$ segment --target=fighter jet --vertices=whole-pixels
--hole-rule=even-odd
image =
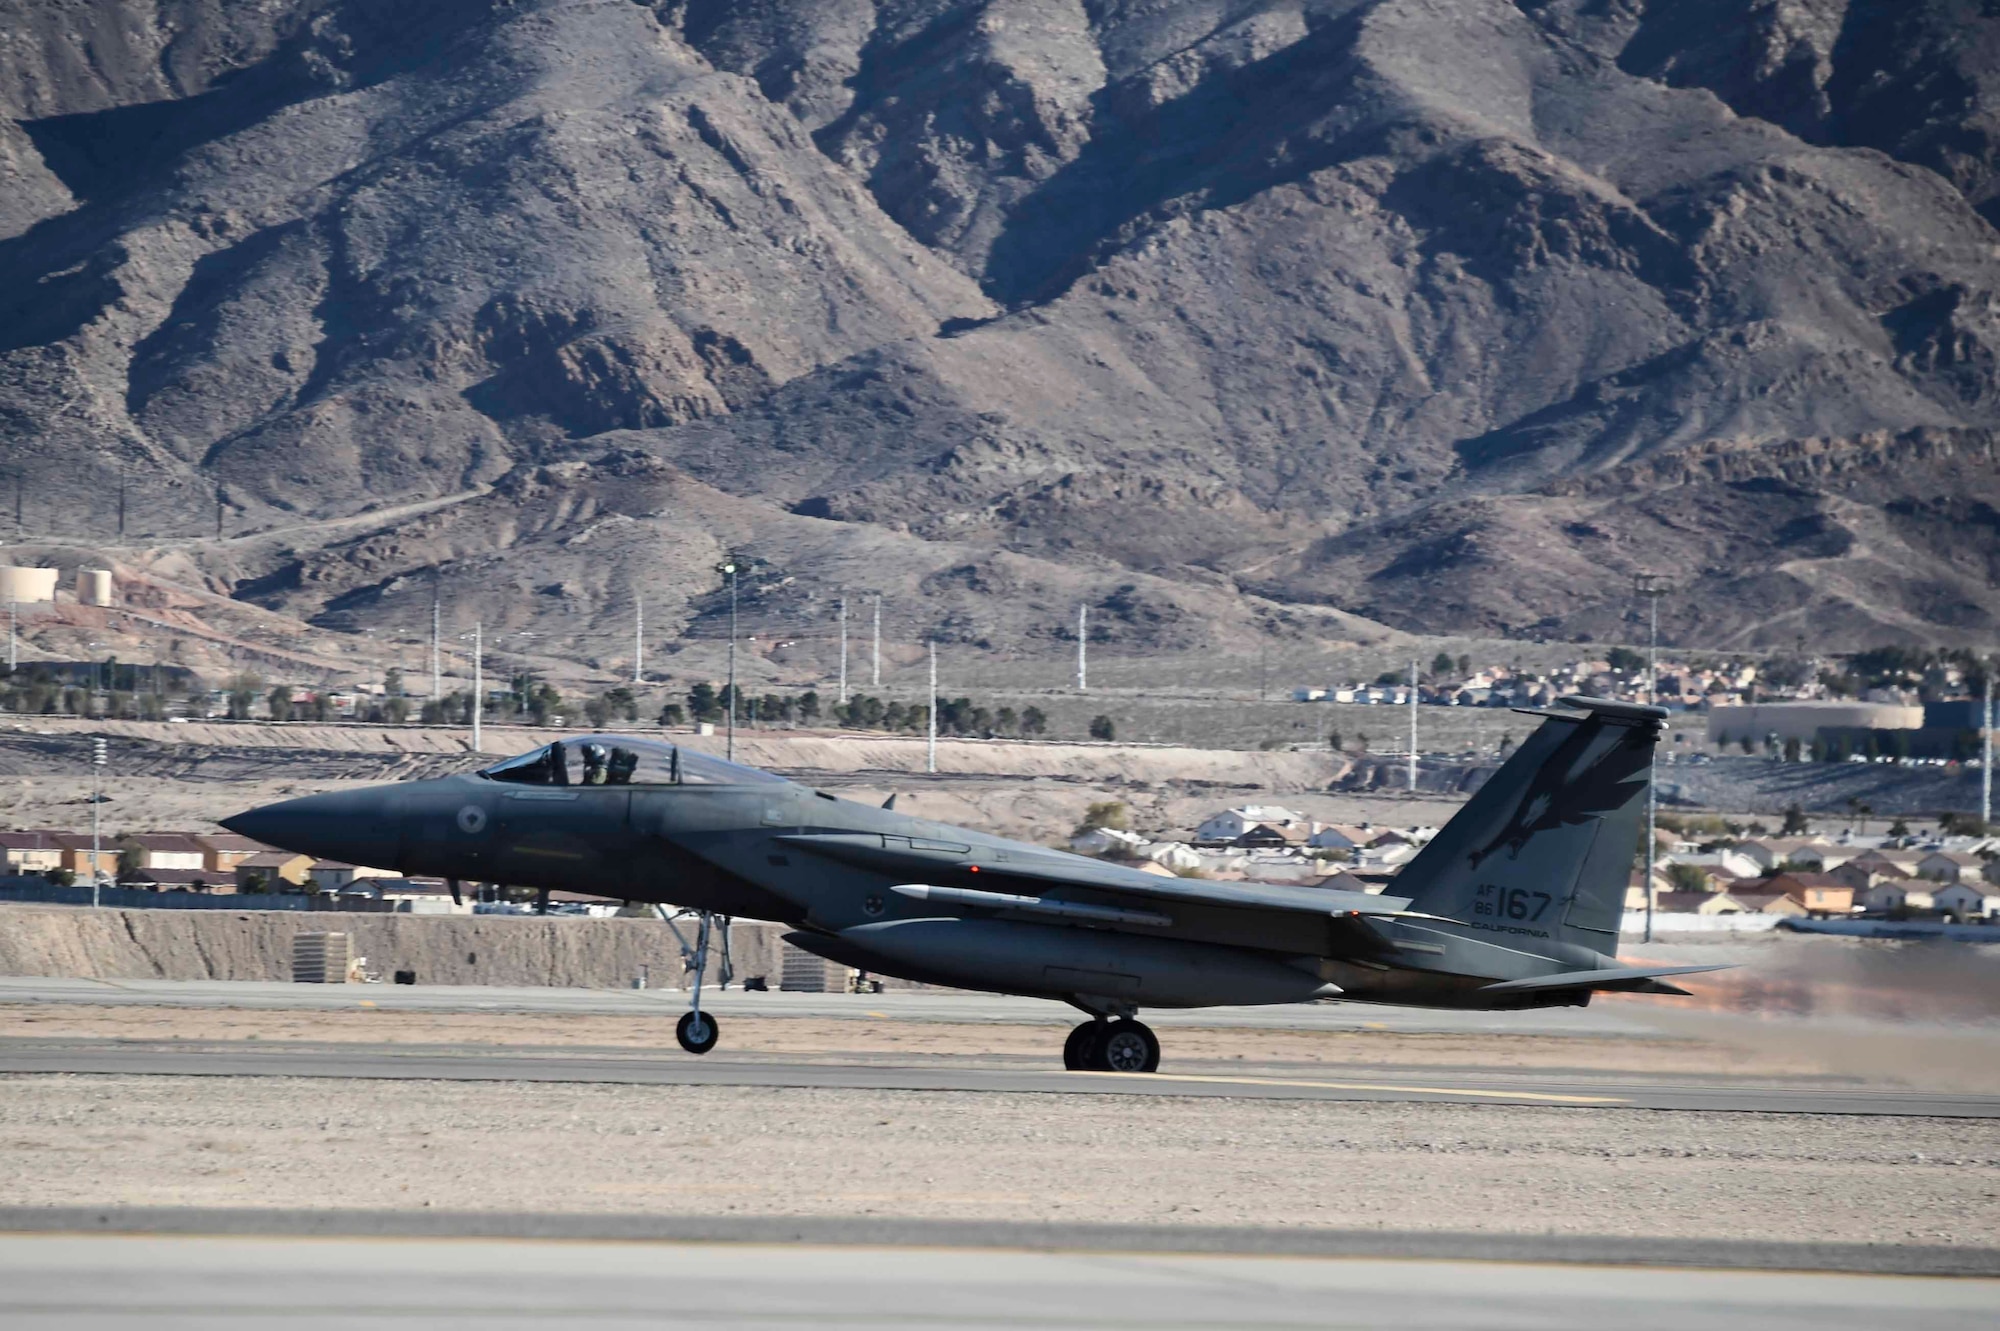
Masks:
[[[230,831],[297,852],[452,880],[574,891],[695,910],[700,920],[691,1005],[676,1029],[680,1045],[697,1055],[715,1047],[719,1024],[699,1006],[712,922],[743,916],[788,924],[787,942],[841,964],[918,982],[1059,1000],[1087,1014],[1064,1043],[1068,1069],[1142,1074],[1159,1067],[1160,1042],[1138,1016],[1141,1009],[1342,1001],[1501,1011],[1588,1003],[1595,992],[1685,994],[1666,979],[1719,966],[1626,967],[1613,956],[1664,709],[1568,696],[1489,780],[1379,895],[1302,886],[1167,877],[923,819],[847,799],[655,737],[591,734],[562,740],[473,773],[299,798],[224,819]]]

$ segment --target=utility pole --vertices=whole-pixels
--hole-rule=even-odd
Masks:
[[[1649,757],[1646,845],[1642,878],[1642,889],[1646,907],[1643,941],[1650,943],[1653,939],[1655,896],[1653,888],[1653,870],[1657,857],[1657,739]],[[1670,584],[1663,576],[1652,574],[1637,574],[1634,581],[1635,594],[1649,601],[1649,645],[1647,675],[1647,705],[1657,706],[1657,613],[1659,599],[1670,591]]]
[[[729,595],[729,633],[727,667],[727,685],[728,699],[726,741],[726,759],[733,760],[734,734],[737,708],[736,666],[737,610],[737,565],[732,561],[719,566],[719,571],[727,576]]]
[[[881,683],[881,607],[882,599],[879,593],[874,596],[873,613],[873,651],[871,677],[871,685],[878,688]]]
[[[848,684],[848,606],[847,599],[843,594],[838,602],[839,635],[840,639],[839,656],[839,702],[844,705],[849,701]]]
[[[1087,604],[1080,604],[1078,608],[1077,637],[1076,688],[1079,694],[1087,692]]]
[[[1410,792],[1415,793],[1418,783],[1418,720],[1417,705],[1418,661],[1412,660],[1409,673],[1410,682],[1408,698],[1410,734],[1408,772],[1408,783]]]
[[[125,468],[121,462],[119,477],[117,520],[117,532],[121,544],[126,534],[127,498],[127,478]]]
[[[633,675],[633,683],[640,686],[643,682],[643,597],[635,595],[635,649]]]
[[[92,739],[92,755],[91,760],[93,776],[92,817],[92,849],[91,864],[92,886],[92,904],[94,908],[101,906],[101,839],[100,822],[102,770],[107,760],[107,744],[102,737]]]
[[[937,675],[936,644],[934,636],[929,643],[929,703],[927,711],[927,772],[934,774],[937,770],[936,752],[937,738]]]
[[[18,604],[14,597],[10,597],[9,604],[10,617],[9,622],[8,664],[10,673],[18,668],[17,632]]]

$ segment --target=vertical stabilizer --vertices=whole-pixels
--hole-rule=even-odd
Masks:
[[[1579,714],[1542,713],[1545,721],[1394,881],[1394,894],[1412,899],[1412,909],[1461,921],[1486,940],[1528,951],[1547,951],[1550,944],[1567,944],[1605,953],[1614,952],[1629,878],[1642,831],[1653,750],[1667,714],[1664,709],[1571,696],[1561,701]]]

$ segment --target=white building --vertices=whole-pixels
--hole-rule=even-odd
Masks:
[[[1934,908],[1933,884],[1914,879],[1881,880],[1857,893],[1857,901],[1867,913],[1882,914],[1906,910],[1924,911]]]
[[[1195,837],[1196,843],[1218,845],[1234,841],[1252,828],[1260,824],[1289,827],[1306,821],[1302,815],[1280,806],[1245,805],[1232,808],[1211,816],[1198,826]]]
[[[2000,894],[1994,887],[1979,880],[1974,879],[1947,884],[1931,893],[1934,909],[1952,916],[1969,920],[2000,916]]]
[[[1192,871],[1202,868],[1203,857],[1191,847],[1181,842],[1163,841],[1148,844],[1139,851],[1141,857],[1170,870],[1179,871]]]
[[[1148,843],[1146,838],[1130,832],[1110,828],[1096,827],[1080,831],[1069,839],[1070,849],[1082,854],[1093,855],[1115,854],[1122,856],[1136,855]]]

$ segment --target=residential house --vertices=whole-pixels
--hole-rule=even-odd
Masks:
[[[238,865],[251,856],[266,852],[272,849],[249,838],[231,833],[202,834],[191,838],[204,852],[204,867],[216,873],[232,876]]]
[[[1932,894],[1934,909],[1950,917],[1963,920],[1990,919],[2000,915],[2000,891],[1980,879],[1970,878],[1939,887]]]
[[[1854,912],[1857,886],[1846,878],[1833,874],[1819,874],[1802,871],[1791,871],[1774,876],[1762,884],[1762,890],[1783,893],[1798,903],[1804,913],[1815,918],[1846,917]]]
[[[1196,830],[1195,840],[1198,844],[1219,845],[1232,842],[1261,822],[1282,826],[1306,822],[1302,815],[1279,806],[1246,805],[1228,809],[1203,821]]]
[[[1654,910],[1669,913],[1692,913],[1702,915],[1721,915],[1746,913],[1746,907],[1729,892],[1692,892],[1677,891],[1660,893]]]
[[[1081,830],[1070,838],[1069,847],[1080,854],[1094,855],[1133,856],[1148,843],[1145,837],[1127,831],[1103,827],[1094,827]]]
[[[310,865],[307,882],[317,892],[342,892],[360,879],[375,879],[400,877],[396,870],[365,867],[329,860],[317,860]]]
[[[280,891],[304,886],[314,863],[313,857],[286,851],[270,850],[251,855],[238,862],[234,870],[235,880],[240,891],[254,875],[264,891]]]
[[[1360,827],[1341,825],[1325,824],[1317,827],[1306,840],[1307,846],[1318,849],[1356,850],[1372,838],[1372,833]]]
[[[1198,870],[1202,864],[1202,856],[1190,846],[1176,841],[1151,842],[1138,852],[1143,859],[1175,872]]]
[[[1755,859],[1733,850],[1723,850],[1714,852],[1672,855],[1666,862],[1671,865],[1683,865],[1710,873],[1727,880],[1753,879],[1762,876],[1763,868]]]
[[[127,868],[202,870],[208,868],[209,851],[191,836],[167,833],[129,833],[117,838],[121,849],[129,852]]]
[[[1925,854],[1917,863],[1917,876],[1932,881],[1948,883],[1976,883],[1981,882],[1988,863],[1977,855],[1965,852],[1940,850]]]
[[[1736,852],[1752,860],[1762,869],[1769,870],[1782,868],[1792,860],[1796,853],[1807,848],[1825,844],[1822,838],[1814,837],[1792,837],[1788,838],[1759,838],[1742,841],[1734,847]]]
[[[1639,872],[1635,870],[1629,874],[1624,908],[1629,911],[1644,911],[1646,907],[1646,890]],[[1664,909],[1659,903],[1662,898],[1675,890],[1664,874],[1656,867],[1650,877],[1655,912]]]
[[[1311,825],[1303,822],[1288,824],[1260,823],[1248,829],[1229,844],[1248,850],[1285,848],[1305,844],[1310,834]]]
[[[91,836],[71,833],[55,833],[54,838],[62,849],[61,868],[87,881],[95,868],[97,874],[108,879],[115,878],[119,865],[119,849],[114,839],[102,839],[98,850],[93,853]]]
[[[205,868],[158,868],[132,867],[121,871],[117,880],[122,886],[151,891],[180,891],[236,893],[235,879],[227,875],[219,875]]]
[[[1934,908],[1933,884],[1914,878],[1901,879],[1885,879],[1859,893],[1860,904],[1867,913],[1879,915],[1904,913],[1914,911],[1928,911]]]
[[[1852,860],[1865,851],[1861,848],[1843,845],[1820,844],[1804,846],[1793,852],[1788,861],[1790,865],[1812,872],[1828,872]]]
[[[38,830],[0,833],[0,853],[4,853],[4,861],[7,871],[16,875],[39,874],[62,868],[62,852],[57,833]]]
[[[1924,852],[1909,850],[1895,850],[1880,848],[1866,851],[1847,862],[1871,873],[1888,874],[1892,872],[1903,877],[1918,877],[1918,864],[1923,860]]]
[[[1794,917],[1804,916],[1809,913],[1805,906],[1786,893],[1763,890],[1752,891],[1739,889],[1725,894],[1740,903],[1747,913],[1765,914]]]

